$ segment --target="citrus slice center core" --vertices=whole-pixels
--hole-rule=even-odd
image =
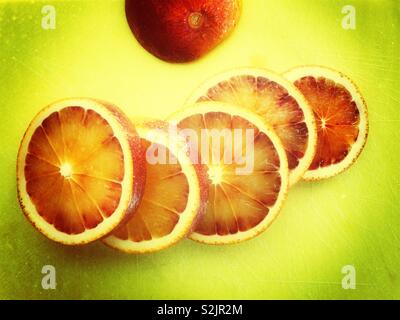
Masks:
[[[60,172],[63,177],[67,179],[71,178],[73,175],[73,171],[72,166],[68,163],[63,163],[60,168]]]
[[[208,176],[211,182],[211,184],[216,185],[218,185],[222,183],[223,179],[223,175],[224,171],[222,166],[220,165],[210,165],[210,166],[208,169]]]

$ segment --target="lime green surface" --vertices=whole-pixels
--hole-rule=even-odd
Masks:
[[[157,60],[141,48],[131,34],[124,17],[123,1],[52,1],[0,2],[0,178],[0,298],[78,299],[107,298],[135,299],[224,298],[246,299],[287,298],[309,299],[400,298],[400,211],[398,207],[400,188],[400,153],[398,145],[400,137],[399,57],[400,11],[397,1],[351,0],[357,11],[357,30],[344,30],[341,26],[342,8],[349,1],[294,1],[244,0],[242,18],[233,35],[222,45],[201,60],[191,64],[173,65]],[[116,252],[98,243],[78,248],[64,247],[44,238],[25,219],[16,201],[15,162],[19,143],[29,122],[40,109],[54,100],[74,96],[86,96],[100,98],[117,104],[132,116],[164,117],[181,106],[191,91],[205,79],[219,71],[240,66],[261,66],[280,72],[302,64],[317,64],[329,66],[348,74],[360,88],[369,107],[370,135],[366,148],[360,158],[352,168],[338,177],[318,183],[300,183],[291,190],[281,215],[268,231],[255,239],[239,245],[212,247],[185,240],[171,249],[153,255],[131,256]],[[44,4],[53,4],[58,12],[56,30],[42,30],[41,25],[41,9]],[[54,265],[57,271],[57,289],[46,291],[41,288],[42,265]],[[355,265],[357,273],[357,290],[343,290],[341,268],[348,264]]]

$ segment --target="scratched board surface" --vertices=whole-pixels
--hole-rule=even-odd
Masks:
[[[237,28],[229,39],[202,59],[190,64],[174,65],[158,60],[143,50],[133,37],[125,20],[123,1],[2,1],[0,5],[0,111],[2,124],[0,128],[0,299],[85,299],[100,298],[143,299],[218,298],[281,299],[308,298],[325,299],[400,298],[400,212],[398,198],[400,191],[399,167],[400,161],[399,141],[400,101],[398,91],[400,60],[399,56],[400,10],[397,1],[352,0],[355,21],[348,20],[352,10],[343,9],[349,1],[244,0],[242,17]],[[359,87],[369,107],[370,137],[362,156],[351,169],[335,178],[315,183],[301,182],[291,190],[281,215],[269,230],[255,239],[242,244],[222,247],[208,246],[185,240],[172,248],[153,255],[131,256],[116,252],[99,243],[77,248],[61,246],[44,238],[25,220],[16,200],[16,156],[20,140],[32,117],[45,105],[61,98],[76,96],[89,96],[111,101],[118,105],[130,116],[164,117],[179,108],[195,87],[217,72],[240,66],[259,66],[281,72],[298,65],[307,64],[325,65],[348,74]],[[55,291],[42,288],[43,266],[54,266],[56,273],[57,285]],[[356,271],[356,288],[345,290],[342,286],[343,277]],[[42,20],[48,12],[43,7],[50,4],[55,8],[56,22]]]

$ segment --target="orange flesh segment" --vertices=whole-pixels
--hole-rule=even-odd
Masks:
[[[310,167],[310,171],[320,168],[339,163],[346,157],[358,137],[359,131],[360,115],[357,106],[348,90],[343,86],[331,80],[321,77],[317,78],[310,76],[301,78],[294,83],[304,95],[309,102],[313,110],[317,121],[318,137],[317,149],[316,154]]]
[[[245,165],[236,162],[228,163],[224,162],[223,152],[220,153],[221,157],[217,163],[212,162],[212,157],[209,164],[209,178],[208,182],[209,192],[209,198],[206,212],[196,228],[196,232],[205,235],[228,235],[246,231],[258,225],[268,215],[270,207],[274,205],[277,199],[281,184],[279,156],[274,146],[268,137],[245,119],[220,112],[211,112],[204,114],[195,114],[179,122],[178,127],[182,129],[190,129],[198,131],[202,129],[241,129],[244,135],[246,129],[252,129],[254,133],[254,166],[253,170],[243,175],[238,175],[236,169]],[[246,141],[243,137],[242,144],[233,139],[233,150],[240,148],[244,157],[246,148]],[[220,181],[216,182],[210,174],[214,165],[218,167],[221,173]],[[209,144],[210,148],[209,152],[212,153],[211,144]]]
[[[179,221],[180,215],[186,208],[189,192],[189,184],[185,176],[179,163],[157,164],[151,164],[146,161],[146,181],[144,193],[142,200],[136,212],[127,224],[115,231],[113,235],[122,240],[129,240],[135,242],[149,241],[149,240],[161,238],[168,235],[172,232]],[[164,146],[153,144],[159,152],[165,152],[166,155],[171,154],[169,149]],[[152,145],[149,141],[142,139],[142,142],[146,150]]]
[[[295,169],[298,165],[300,160],[304,157],[308,144],[308,131],[303,112],[296,100],[292,97],[284,87],[275,82],[263,77],[257,77],[249,75],[235,76],[226,81],[221,82],[215,86],[209,89],[205,96],[201,97],[198,101],[217,101],[229,103],[247,108],[261,115],[274,129],[281,140],[286,152],[290,169]]]
[[[122,191],[121,185],[124,175],[124,162],[122,149],[120,144],[114,136],[111,126],[97,112],[79,107],[68,107],[47,117],[34,133],[29,145],[25,168],[25,175],[27,183],[27,191],[39,214],[59,231],[68,234],[79,234],[88,229],[94,228],[105,219],[113,214],[119,204]]]

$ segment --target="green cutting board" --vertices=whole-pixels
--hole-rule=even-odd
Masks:
[[[178,65],[165,63],[148,54],[135,40],[125,20],[124,1],[0,1],[0,179],[0,299],[215,299],[321,299],[400,298],[400,211],[399,207],[400,179],[400,99],[399,94],[400,68],[400,8],[396,0],[351,0],[355,12],[355,29],[343,28],[347,13],[341,9],[350,1],[297,0],[243,0],[243,14],[238,26],[230,38],[208,55],[194,63]],[[16,157],[20,141],[30,121],[41,108],[55,100],[68,97],[85,96],[103,99],[118,104],[129,116],[164,117],[181,107],[188,95],[203,81],[216,73],[230,68],[246,66],[266,67],[277,72],[283,72],[295,66],[307,64],[325,65],[346,73],[358,85],[368,105],[370,121],[370,136],[363,154],[353,167],[335,178],[315,183],[301,182],[291,189],[281,214],[269,230],[254,240],[231,246],[208,246],[185,240],[171,248],[156,254],[137,256],[123,254],[96,243],[83,247],[67,247],[51,242],[35,230],[24,217],[16,199]],[[57,285],[55,291],[42,288],[42,268],[46,265],[55,266]],[[354,266],[356,273],[356,289],[344,289],[342,268],[348,265]],[[44,5],[52,5],[56,13],[55,29],[42,27],[47,10],[42,11]]]

